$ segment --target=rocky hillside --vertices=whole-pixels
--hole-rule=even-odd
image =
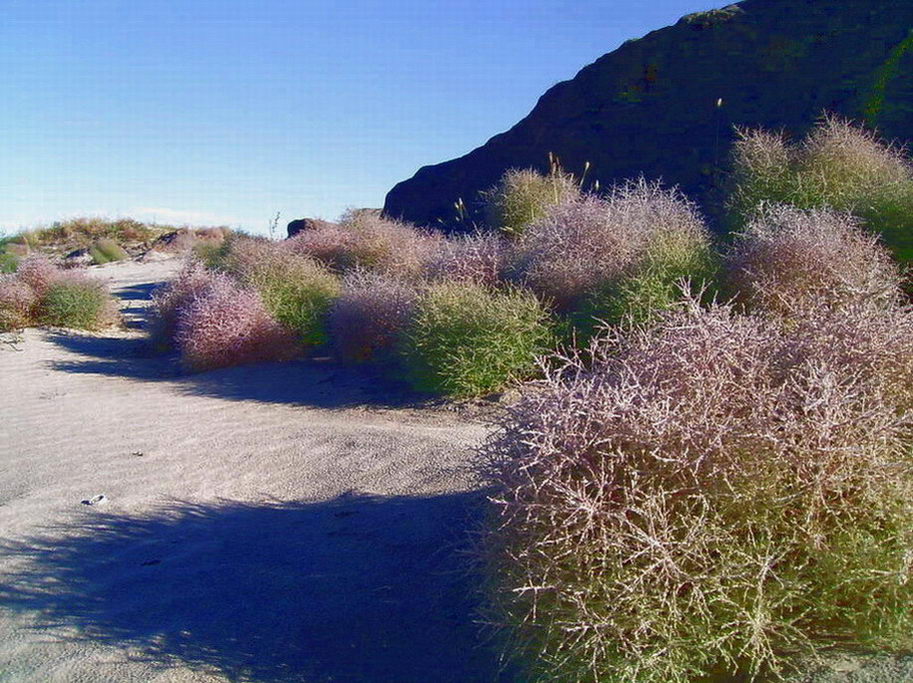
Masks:
[[[798,135],[804,133],[825,110],[875,124],[888,139],[913,140],[913,3],[906,0],[747,0],[728,7],[687,16],[674,25],[633,40],[581,70],[575,78],[548,89],[527,118],[463,157],[424,168],[389,191],[384,209],[386,215],[457,231],[480,219],[479,192],[491,186],[509,167],[534,167],[546,172],[549,152],[557,154],[566,169],[579,174],[588,160],[592,165],[587,181],[599,180],[602,186],[642,173],[680,186],[711,210],[736,125],[783,128]],[[469,208],[469,219],[457,223],[454,202],[461,198]]]

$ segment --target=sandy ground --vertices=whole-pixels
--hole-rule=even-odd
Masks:
[[[484,642],[475,623],[474,582],[467,570],[466,549],[468,532],[479,522],[483,498],[471,473],[473,451],[488,431],[477,411],[426,403],[376,372],[345,369],[321,360],[220,370],[193,376],[182,374],[173,357],[152,355],[143,339],[144,310],[152,288],[175,272],[177,262],[121,263],[93,269],[121,299],[129,330],[96,336],[29,329],[18,343],[0,346],[0,681],[476,681],[521,680],[499,668],[496,652]],[[809,681],[913,681],[913,661],[885,658],[834,660],[836,671],[801,679]],[[99,494],[107,498],[101,505],[83,504]]]
[[[151,355],[141,336],[143,310],[152,287],[175,271],[174,261],[148,264],[124,263],[94,269],[121,299],[132,331],[96,336],[28,330],[17,345],[0,349],[0,670],[1,681],[482,681],[497,678],[497,659],[478,636],[464,554],[467,532],[479,517],[480,497],[467,466],[487,430],[482,421],[439,407],[411,406],[416,398],[381,377],[317,361],[222,370],[195,376],[182,375],[173,358]],[[92,507],[81,502],[101,493],[108,501]]]

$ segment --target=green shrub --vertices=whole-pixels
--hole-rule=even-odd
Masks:
[[[0,273],[12,273],[17,270],[20,259],[16,254],[5,250],[0,252]]]
[[[115,261],[126,260],[129,256],[125,250],[116,242],[109,238],[100,238],[93,243],[89,249],[90,256],[95,264],[102,264]]]
[[[310,258],[293,253],[285,249],[283,245],[267,241],[251,240],[239,240],[234,249],[225,260],[227,271],[236,276],[241,282],[257,291],[270,314],[287,329],[297,334],[300,341],[307,346],[319,346],[327,342],[327,319],[329,311],[341,288],[340,279],[321,264]]]
[[[789,144],[784,135],[758,130],[742,130],[733,150],[733,190],[728,204],[734,229],[743,228],[756,213],[761,203],[786,203],[805,209],[829,207],[836,210],[849,212],[864,220],[867,229],[880,235],[899,260],[906,261],[913,257],[913,168],[902,150],[884,143],[873,133],[838,118],[826,117],[799,144]]]
[[[463,282],[444,282],[429,286],[417,302],[413,318],[405,333],[403,351],[411,381],[420,390],[459,396],[483,395],[502,389],[513,379],[522,379],[536,373],[538,357],[549,349],[553,339],[549,317],[545,308],[531,292],[519,289],[496,291],[479,285]]]
[[[52,284],[40,299],[38,320],[40,324],[90,330],[97,329],[113,322],[115,311],[113,302],[105,287],[101,282],[78,276],[63,276]]]
[[[506,171],[498,183],[485,193],[487,221],[489,225],[511,235],[521,235],[527,225],[543,216],[550,206],[559,205],[579,198],[580,194],[579,184],[572,174],[565,172],[554,162],[549,175],[543,175],[532,169],[511,169]]]
[[[715,294],[714,280],[718,270],[718,259],[706,234],[699,233],[687,234],[659,233],[646,248],[641,258],[620,277],[604,284],[584,299],[581,309],[572,316],[579,345],[586,344],[600,326],[626,324],[640,325],[652,323],[662,311],[671,307],[682,295],[682,285],[686,283],[693,289],[702,291],[706,300],[710,300]]]

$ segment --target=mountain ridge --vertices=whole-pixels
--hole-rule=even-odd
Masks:
[[[529,167],[547,171],[549,153],[555,153],[567,170],[580,175],[587,161],[592,165],[587,179],[605,185],[642,174],[677,185],[706,207],[712,203],[736,125],[782,128],[797,136],[805,133],[824,111],[875,123],[888,139],[913,140],[913,16],[913,2],[905,6],[886,0],[745,0],[727,7],[688,15],[673,24],[627,42],[584,67],[573,78],[550,87],[523,120],[462,157],[420,168],[413,177],[397,184],[387,195],[384,214],[454,232],[483,220],[479,192],[491,186],[508,167]],[[469,210],[461,222],[452,204],[462,198]]]

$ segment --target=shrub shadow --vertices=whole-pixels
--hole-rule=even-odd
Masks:
[[[384,367],[369,364],[353,366],[338,363],[329,358],[309,358],[281,363],[264,363],[214,370],[202,373],[188,373],[181,368],[177,354],[157,354],[146,339],[103,337],[50,333],[47,338],[66,351],[90,358],[86,360],[51,361],[50,365],[55,370],[79,374],[96,374],[150,381],[168,381],[183,393],[242,401],[247,400],[324,408],[367,407],[400,409],[427,407],[441,402],[439,398],[412,390],[406,382],[392,378]]]
[[[147,300],[151,299],[152,293],[157,289],[163,286],[166,282],[152,282],[150,283],[143,283],[123,286],[113,291],[118,298],[129,301]]]
[[[44,536],[0,543],[0,551],[19,557],[18,569],[0,582],[0,598],[6,609],[36,615],[38,627],[77,626],[79,638],[139,649],[141,658],[157,668],[178,664],[201,670],[215,670],[233,680],[280,681],[509,681],[507,672],[499,671],[497,656],[482,640],[473,618],[475,593],[464,555],[468,528],[482,511],[480,493],[464,493],[425,497],[374,497],[350,494],[325,503],[224,503],[209,505],[174,502],[147,516],[128,517],[87,511],[85,522],[51,529]]]

